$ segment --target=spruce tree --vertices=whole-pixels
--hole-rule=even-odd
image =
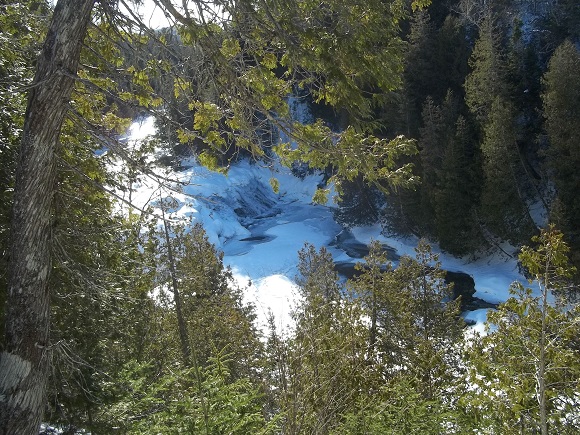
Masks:
[[[481,144],[481,149],[483,160],[483,174],[484,178],[481,196],[480,217],[490,230],[503,239],[517,243],[529,238],[534,228],[526,203],[526,196],[520,181],[522,170],[517,148],[515,128],[515,116],[513,106],[498,96],[493,102],[484,130],[484,138]]]
[[[444,151],[440,179],[434,193],[436,234],[441,248],[455,255],[462,255],[472,251],[482,244],[482,240],[475,217],[475,210],[479,195],[477,184],[478,154],[474,151],[473,134],[473,129],[465,118],[460,115],[457,120],[455,127],[455,134],[448,138]]]
[[[577,169],[580,164],[580,148],[577,141],[580,136],[580,128],[578,120],[580,111],[580,81],[577,72],[580,67],[580,53],[571,41],[566,41],[554,52],[543,80],[544,88],[543,98],[544,108],[545,125],[549,140],[548,161],[552,177],[555,182],[558,197],[562,210],[562,219],[560,224],[567,237],[573,252],[571,257],[574,264],[578,264],[580,260],[579,250],[580,244],[580,233],[577,226],[580,221],[580,204],[578,200],[578,192],[580,188],[580,176]]]
[[[501,33],[494,15],[489,11],[479,28],[479,35],[468,63],[472,70],[465,80],[465,100],[472,113],[481,124],[485,124],[492,111],[492,105],[495,98],[507,98],[509,91],[506,79],[506,63],[501,44]]]
[[[463,254],[476,247],[479,243],[474,215],[474,207],[478,198],[478,192],[476,187],[478,155],[475,151],[474,132],[470,124],[461,114],[461,102],[450,90],[442,104],[438,105],[430,98],[426,100],[422,114],[423,124],[419,141],[420,150],[422,183],[420,188],[422,213],[418,217],[427,233],[437,238],[442,248],[454,254]]]

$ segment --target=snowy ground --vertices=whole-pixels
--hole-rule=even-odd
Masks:
[[[174,198],[175,203],[170,215],[172,219],[188,219],[202,223],[211,242],[224,252],[224,263],[231,267],[237,280],[244,286],[251,282],[246,292],[246,301],[256,304],[259,326],[264,327],[269,311],[275,315],[277,325],[284,330],[291,323],[290,311],[297,297],[293,280],[296,274],[297,253],[307,241],[317,247],[326,246],[338,262],[357,262],[333,243],[342,229],[334,220],[330,206],[312,205],[311,198],[321,177],[313,175],[300,179],[293,176],[287,168],[280,167],[270,168],[245,161],[235,164],[226,175],[209,171],[190,160],[188,169],[171,175],[183,183],[180,193],[162,187],[152,178],[144,176],[134,184],[130,199],[140,208],[158,204],[160,199]],[[496,256],[469,261],[442,254],[440,260],[444,269],[469,274],[475,279],[476,297],[494,303],[506,301],[510,284],[516,280],[525,281],[519,273],[515,258]],[[374,239],[392,247],[398,255],[413,255],[417,240],[413,238],[387,237],[381,235],[379,226],[351,228],[352,236],[360,243],[367,244]],[[132,125],[128,146],[154,132],[151,119]],[[485,318],[486,309],[465,313],[465,318],[476,322],[475,328],[480,329]],[[276,177],[280,183],[279,194],[274,194],[269,183],[270,177]],[[123,171],[122,162],[118,161],[116,170]]]

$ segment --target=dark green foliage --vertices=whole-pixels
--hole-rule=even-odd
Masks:
[[[444,404],[436,399],[427,399],[418,391],[416,378],[404,376],[398,376],[389,381],[373,394],[361,399],[356,411],[347,413],[344,417],[344,421],[334,433],[338,435],[356,435],[360,434],[373,435],[425,434],[438,435],[442,433],[460,433],[468,428],[455,424],[457,418],[451,410],[447,409]]]
[[[448,352],[452,352],[453,345],[460,337],[461,323],[457,317],[459,305],[457,301],[451,301],[452,289],[443,282],[443,274],[440,270],[436,255],[431,252],[431,249],[423,240],[416,249],[416,259],[404,256],[394,271],[389,264],[385,264],[378,244],[371,245],[371,251],[366,260],[367,265],[361,265],[362,275],[353,283],[355,290],[359,292],[371,312],[371,327],[376,324],[376,345],[373,345],[387,376],[399,373],[408,373],[418,377],[421,381],[422,394],[426,397],[434,397],[437,384],[442,382],[441,376],[446,370],[443,356]],[[430,264],[435,261],[434,269]]]
[[[492,13],[488,13],[480,26],[480,32],[469,61],[470,66],[472,70],[465,80],[465,101],[470,110],[480,124],[484,126],[492,111],[492,104],[496,98],[506,99],[510,93],[509,84],[507,80],[507,66],[504,52],[502,48],[502,29],[498,24],[496,18]]]
[[[416,258],[402,257],[399,265],[394,270],[376,241],[371,244],[370,253],[358,267],[362,274],[351,283],[355,293],[362,303],[370,319],[367,356],[369,367],[379,375],[375,378],[368,376],[369,380],[383,379],[378,386],[370,385],[372,393],[356,405],[347,415],[338,433],[357,433],[364,428],[363,433],[404,433],[415,430],[427,433],[440,433],[444,424],[452,427],[459,414],[451,404],[458,398],[453,396],[458,385],[453,382],[460,372],[459,344],[461,340],[462,323],[458,317],[459,301],[451,301],[452,288],[444,284],[437,257],[423,240],[416,249]],[[405,400],[410,400],[414,404],[409,409],[405,405]],[[432,412],[427,415],[427,408]]]
[[[387,277],[387,286],[384,290],[387,303],[386,310],[379,316],[378,322],[384,330],[382,344],[386,355],[391,355],[385,362],[386,368],[392,364],[401,367],[402,371],[412,373],[420,379],[420,390],[427,399],[439,396],[442,387],[451,374],[451,367],[447,366],[448,362],[454,360],[448,356],[453,352],[453,346],[460,337],[461,323],[457,317],[459,308],[458,301],[451,301],[452,289],[443,282],[443,274],[440,270],[437,255],[433,254],[430,247],[423,240],[416,249],[416,258],[402,257],[398,267]],[[434,261],[435,267],[430,266]]]
[[[580,165],[580,147],[577,142],[580,135],[580,81],[577,72],[580,67],[580,53],[571,41],[566,41],[555,51],[550,61],[548,70],[544,77],[544,92],[542,96],[544,104],[544,114],[549,142],[548,161],[556,186],[561,212],[561,227],[568,237],[573,250],[572,259],[575,264],[579,263],[578,248],[580,244],[580,236],[578,224],[580,220],[580,202],[577,195],[580,190],[580,175],[578,169]]]
[[[484,177],[481,198],[481,218],[488,228],[505,240],[510,240],[516,243],[529,239],[534,229],[527,207],[525,194],[520,183],[522,168],[516,138],[513,105],[498,97],[493,101],[484,131],[484,137],[481,147],[483,162],[483,171]]]
[[[312,244],[306,244],[304,248],[299,251],[298,270],[299,274],[296,278],[296,282],[299,288],[301,296],[307,300],[311,300],[324,305],[340,300],[341,296],[341,289],[338,280],[338,275],[334,270],[334,265],[331,254],[323,247],[318,252]]]
[[[108,195],[96,185],[87,182],[87,178],[102,183],[106,176],[102,161],[86,157],[92,152],[79,144],[88,139],[81,135],[77,144],[70,135],[68,147],[63,149],[58,193],[55,199],[55,210],[58,220],[54,228],[54,266],[51,277],[52,292],[52,338],[54,345],[53,355],[52,388],[50,394],[50,420],[77,427],[85,426],[102,398],[102,381],[122,364],[126,355],[131,354],[137,358],[143,355],[144,342],[150,340],[146,319],[153,313],[153,305],[148,293],[152,286],[152,275],[146,270],[153,265],[147,251],[139,251],[140,240],[131,225],[115,215]]]
[[[367,185],[361,178],[358,178],[351,182],[345,182],[341,184],[342,192],[336,207],[333,211],[335,221],[345,227],[371,225],[378,221],[385,198],[385,194],[375,187]]]
[[[475,209],[479,195],[477,184],[478,166],[479,157],[474,149],[473,138],[473,130],[464,117],[460,115],[457,120],[454,135],[447,140],[442,163],[440,179],[434,191],[435,198],[436,234],[442,249],[457,255],[463,255],[477,249],[482,243],[482,238],[475,217]]]
[[[465,29],[453,15],[448,15],[446,19],[440,24],[432,22],[427,11],[412,15],[410,32],[408,37],[409,45],[405,60],[406,65],[404,75],[405,82],[403,89],[404,106],[401,110],[405,113],[399,132],[417,138],[420,129],[422,112],[428,98],[436,102],[442,101],[450,90],[458,95],[462,95],[462,86],[468,67],[469,48],[466,39]]]
[[[175,366],[158,369],[156,364],[139,363],[129,360],[120,372],[116,384],[107,384],[108,394],[117,397],[116,402],[103,410],[102,420],[107,424],[100,430],[107,431],[121,430],[124,434],[140,434],[145,433],[168,434],[182,433],[211,435],[228,434],[274,434],[277,428],[275,421],[266,422],[261,410],[261,399],[257,388],[248,378],[232,379],[228,368],[231,364],[228,355],[220,353],[211,358],[207,367],[200,370]]]
[[[173,285],[168,262],[166,240],[155,249],[160,255],[157,260],[157,270],[156,283],[160,292],[157,299],[159,305],[156,310],[156,320],[159,324],[159,332],[163,337],[162,343],[150,342],[150,354],[160,353],[159,364],[167,364],[180,359],[183,345],[179,340],[187,339],[192,359],[189,363],[204,367],[215,352],[225,350],[230,356],[228,370],[234,378],[255,375],[256,366],[261,353],[261,345],[258,339],[258,333],[253,322],[255,315],[252,306],[245,305],[242,300],[242,291],[233,280],[231,270],[223,265],[223,253],[217,251],[209,241],[201,225],[196,223],[186,231],[179,227],[173,227],[172,246],[176,277],[182,312],[177,312]],[[183,319],[186,337],[181,337],[179,330],[179,315]]]
[[[427,98],[423,109],[421,135],[419,140],[421,163],[421,174],[422,184],[415,195],[417,206],[415,210],[408,209],[416,222],[420,222],[421,230],[437,238],[442,248],[454,254],[464,254],[477,248],[481,243],[481,238],[478,233],[478,226],[475,216],[475,210],[479,197],[479,157],[474,140],[474,129],[462,114],[461,101],[449,91],[441,105],[437,105],[431,98]]]

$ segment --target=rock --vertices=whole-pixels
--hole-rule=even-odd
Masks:
[[[445,283],[454,283],[453,292],[454,299],[461,297],[461,311],[471,311],[484,308],[497,308],[497,304],[490,303],[474,296],[475,292],[476,292],[474,280],[472,276],[462,272],[457,272],[447,271],[446,274]]]
[[[352,258],[361,259],[368,255],[369,251],[369,246],[356,240],[350,231],[343,229],[335,238],[335,242],[330,246],[335,246],[343,251]],[[389,261],[398,261],[400,257],[397,253],[395,249],[388,245],[382,243],[381,247],[385,252]]]
[[[462,297],[462,305],[470,303],[476,291],[475,288],[475,282],[472,276],[462,272],[458,272],[446,271],[445,282],[448,284],[453,283],[453,298],[456,299],[459,297]]]

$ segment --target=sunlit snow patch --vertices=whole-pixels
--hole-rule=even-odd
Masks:
[[[274,274],[252,281],[250,286],[246,288],[244,295],[244,302],[255,306],[257,318],[256,326],[267,335],[269,329],[268,320],[271,315],[274,319],[274,325],[278,334],[285,334],[291,332],[293,328],[293,321],[291,317],[291,311],[295,306],[298,296],[296,285],[286,276],[278,274]],[[247,285],[249,277],[234,272],[234,277],[240,285]]]

